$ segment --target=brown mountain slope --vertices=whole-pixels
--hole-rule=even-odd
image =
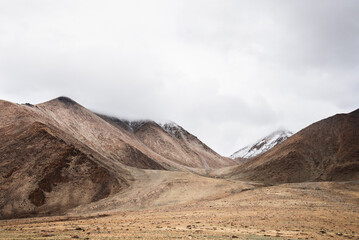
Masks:
[[[83,107],[66,99],[54,99],[50,104],[38,105],[25,104],[21,105],[0,100],[0,218],[9,218],[33,215],[44,215],[62,213],[78,205],[93,202],[112,195],[127,187],[134,178],[129,171],[124,169],[126,164],[141,168],[164,169],[161,165],[129,144],[122,142],[114,147],[116,151],[107,150],[110,157],[102,155],[104,149],[113,142],[104,145],[96,145],[103,139],[95,140],[101,135],[94,135],[101,131],[89,131],[91,127],[100,127],[103,131],[107,129],[100,124],[106,125],[111,129],[116,129],[91,112],[88,115]],[[51,112],[50,107],[57,108],[56,112]],[[119,152],[119,157],[113,154]],[[111,136],[116,138],[116,134]]]
[[[154,152],[176,164],[191,168],[201,168],[208,171],[213,168],[217,168],[236,165],[234,160],[227,158],[221,156],[215,152],[194,136],[180,126],[174,123],[167,123],[162,126],[153,121],[148,120],[140,121],[127,121],[103,115],[98,115],[102,118],[118,128],[133,134],[136,139],[137,139]]]
[[[236,178],[267,182],[272,183],[294,182],[315,181],[342,181],[359,179],[359,109],[348,114],[339,114],[320,121],[313,124],[302,130],[271,150],[236,168],[230,175]]]
[[[76,206],[90,203],[114,195],[133,184],[139,174],[140,169],[152,169],[156,170],[173,169],[186,170],[191,167],[197,167],[204,169],[203,165],[196,163],[186,165],[184,160],[177,157],[182,153],[177,150],[172,152],[176,157],[167,159],[163,154],[163,149],[151,148],[152,145],[144,143],[145,134],[153,134],[139,125],[135,132],[142,132],[138,135],[130,129],[125,129],[111,124],[67,97],[61,97],[38,105],[24,104],[16,104],[0,100],[0,218],[9,218],[36,215],[43,215],[63,213]],[[174,140],[160,126],[156,125],[155,131],[161,131],[159,137],[164,137],[170,142]],[[189,161],[194,160],[195,152],[186,155],[192,157]],[[193,151],[190,147],[187,151]]]
[[[110,159],[119,161],[126,165],[138,168],[147,169],[175,169],[186,170],[187,167],[204,169],[205,167],[198,159],[208,160],[210,167],[222,167],[236,164],[233,160],[221,157],[202,143],[197,139],[188,133],[188,139],[192,138],[197,140],[185,144],[194,146],[186,149],[191,155],[184,156],[182,151],[176,151],[182,147],[173,148],[171,154],[177,157],[168,158],[168,154],[163,153],[170,151],[167,146],[151,145],[150,142],[158,141],[159,135],[152,137],[153,131],[144,131],[142,123],[151,121],[141,121],[127,122],[117,119],[95,114],[67,97],[61,97],[35,106],[44,114],[51,117],[51,124],[69,133],[77,139],[102,155]],[[165,138],[163,141],[173,141],[174,137],[168,135],[161,127],[156,124],[156,131],[162,131],[161,136]],[[142,135],[137,133],[141,130]],[[145,137],[148,141],[144,142]]]
[[[228,158],[221,156],[215,152],[195,136],[191,134],[180,126],[174,123],[167,123],[163,125],[163,129],[179,142],[184,149],[188,148],[192,151],[197,153],[198,158],[203,165],[205,169],[212,168],[217,168],[235,165],[238,163],[230,158]]]
[[[46,125],[38,121],[42,117],[27,108],[36,106],[17,105],[0,100],[0,190],[0,218],[6,218],[21,217],[33,215],[43,215],[63,213],[69,209],[82,204],[93,202],[112,195],[127,187],[129,183],[127,179],[132,179],[129,172],[105,159],[100,155],[73,139],[66,133],[50,125]]]
[[[158,159],[154,159],[152,155],[125,131],[120,131],[120,129],[114,127],[92,112],[70,99],[65,97],[61,97],[35,106],[43,113],[51,118],[49,122],[60,129],[66,132],[90,148],[107,158],[124,164],[133,167],[145,169],[166,169],[159,163]]]

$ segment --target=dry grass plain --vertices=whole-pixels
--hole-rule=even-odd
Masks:
[[[155,171],[138,171],[136,178],[141,180],[136,182],[126,191],[108,199],[101,200],[95,203],[74,209],[65,216],[59,216],[4,220],[0,221],[0,239],[233,239],[359,239],[359,182],[340,182],[296,183],[271,186],[264,186],[260,184],[202,177],[194,174],[181,172]]]

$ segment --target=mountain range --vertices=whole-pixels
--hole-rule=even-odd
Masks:
[[[57,214],[79,205],[97,201],[115,194],[131,185],[131,181],[135,180],[132,173],[134,169],[170,170],[179,171],[191,171],[201,174],[205,174],[213,168],[235,165],[235,161],[221,156],[213,151],[194,136],[176,124],[165,124],[161,126],[152,121],[144,121],[130,122],[93,113],[71,99],[64,97],[60,97],[38,105],[26,104],[16,104],[5,101],[0,101],[0,157],[1,188],[0,199],[0,212],[2,218],[15,216],[19,217],[42,214]]]
[[[255,157],[234,169],[230,174],[234,178],[274,183],[280,183],[314,181],[347,181],[355,179],[359,179],[359,109],[347,114],[338,114],[314,123],[300,131],[281,143],[264,153]]]
[[[274,133],[255,144],[240,150],[229,158],[220,155],[211,149],[196,137],[174,122],[160,124],[150,120],[130,121],[92,112],[69,98],[60,97],[41,104],[18,104],[0,100],[0,218],[9,218],[63,214],[74,209],[90,209],[95,212],[103,209],[118,208],[124,196],[139,196],[135,191],[139,183],[148,184],[156,179],[183,176],[180,181],[187,181],[184,176],[204,181],[202,177],[257,182],[263,184],[276,184],[292,182],[323,181],[346,181],[359,179],[359,110],[346,114],[339,114],[313,124],[293,135],[287,131]],[[247,158],[242,162],[237,158]],[[145,196],[151,196],[149,191]]]

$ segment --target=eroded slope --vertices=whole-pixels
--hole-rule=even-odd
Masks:
[[[339,114],[320,121],[313,124],[302,130],[274,148],[269,151],[238,167],[231,173],[232,177],[274,183],[313,181],[343,181],[359,179],[359,110],[346,114]]]
[[[33,123],[13,133],[11,141],[1,142],[0,154],[1,158],[0,167],[0,218],[4,218],[25,217],[35,215],[61,214],[72,208],[81,204],[85,204],[103,199],[116,193],[129,186],[127,180],[118,173],[122,173],[127,177],[124,171],[114,172],[103,164],[101,164],[101,159],[96,159],[94,155],[86,153],[77,148],[73,145],[66,142],[53,133],[57,130],[52,130],[44,124],[37,122]]]

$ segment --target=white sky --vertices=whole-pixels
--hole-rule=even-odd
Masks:
[[[295,132],[318,120],[340,112],[350,112],[359,107],[359,1],[353,0],[338,1],[328,0],[243,1],[239,0],[145,1],[134,0],[122,1],[102,1],[0,0],[0,99],[16,102],[40,103],[62,95],[68,96],[91,110],[115,116],[133,119],[145,118],[159,121],[170,120],[177,122],[216,151],[226,156],[279,128],[284,128]]]

